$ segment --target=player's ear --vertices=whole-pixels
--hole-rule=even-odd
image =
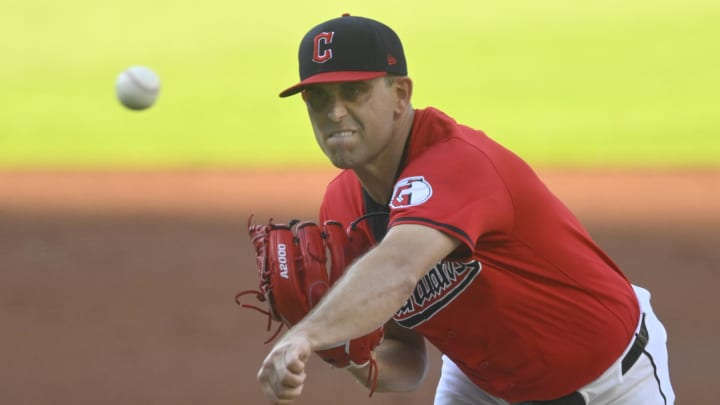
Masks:
[[[410,105],[413,87],[412,80],[406,76],[394,78],[394,83],[393,89],[395,93],[396,99],[395,112],[400,113],[404,112],[408,107]]]

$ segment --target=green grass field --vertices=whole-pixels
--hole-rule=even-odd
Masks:
[[[329,1],[301,2],[286,0],[267,3],[224,0],[174,1],[6,0],[0,17],[0,84],[0,169],[196,168],[239,167],[265,165],[328,165],[314,141],[300,98],[278,99],[277,93],[297,80],[296,55],[300,38],[312,25],[346,12],[376,18],[393,27],[404,41],[411,76],[415,81],[414,107],[437,106],[467,124],[480,128],[530,161],[543,166],[720,167],[720,2],[713,0],[616,0],[581,2],[567,0],[467,1],[347,2]],[[163,85],[157,105],[143,113],[123,109],[114,98],[114,82],[118,72],[135,63],[150,66],[160,74]]]

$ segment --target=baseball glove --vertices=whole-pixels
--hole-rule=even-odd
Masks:
[[[283,326],[290,327],[302,320],[336,282],[353,260],[368,250],[371,245],[365,233],[357,228],[357,220],[346,231],[338,221],[325,221],[321,227],[314,222],[293,220],[288,224],[276,224],[271,221],[267,224],[251,225],[252,216],[247,226],[255,250],[260,283],[259,289],[240,292],[236,297],[236,302],[243,307],[254,309],[268,316],[267,330],[271,330],[272,321],[281,322],[277,329],[265,343],[272,341],[279,333]],[[377,367],[372,355],[373,349],[383,340],[383,329],[381,327],[367,335],[353,339],[335,347],[315,352],[325,361],[336,367],[361,367],[369,364],[368,381],[372,395],[377,379]],[[254,293],[258,301],[267,304],[267,309],[240,302],[242,296]]]

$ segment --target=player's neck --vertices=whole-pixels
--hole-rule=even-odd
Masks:
[[[374,201],[379,204],[384,204],[389,200],[393,184],[393,180],[383,176],[373,175],[369,174],[367,171],[355,170],[356,173],[361,183],[363,188]]]

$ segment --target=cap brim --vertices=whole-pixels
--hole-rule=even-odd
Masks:
[[[331,83],[368,80],[387,75],[386,71],[339,71],[335,72],[330,72],[322,73],[309,77],[302,81],[283,91],[278,95],[281,97],[287,97],[299,93],[308,85],[324,83]]]

